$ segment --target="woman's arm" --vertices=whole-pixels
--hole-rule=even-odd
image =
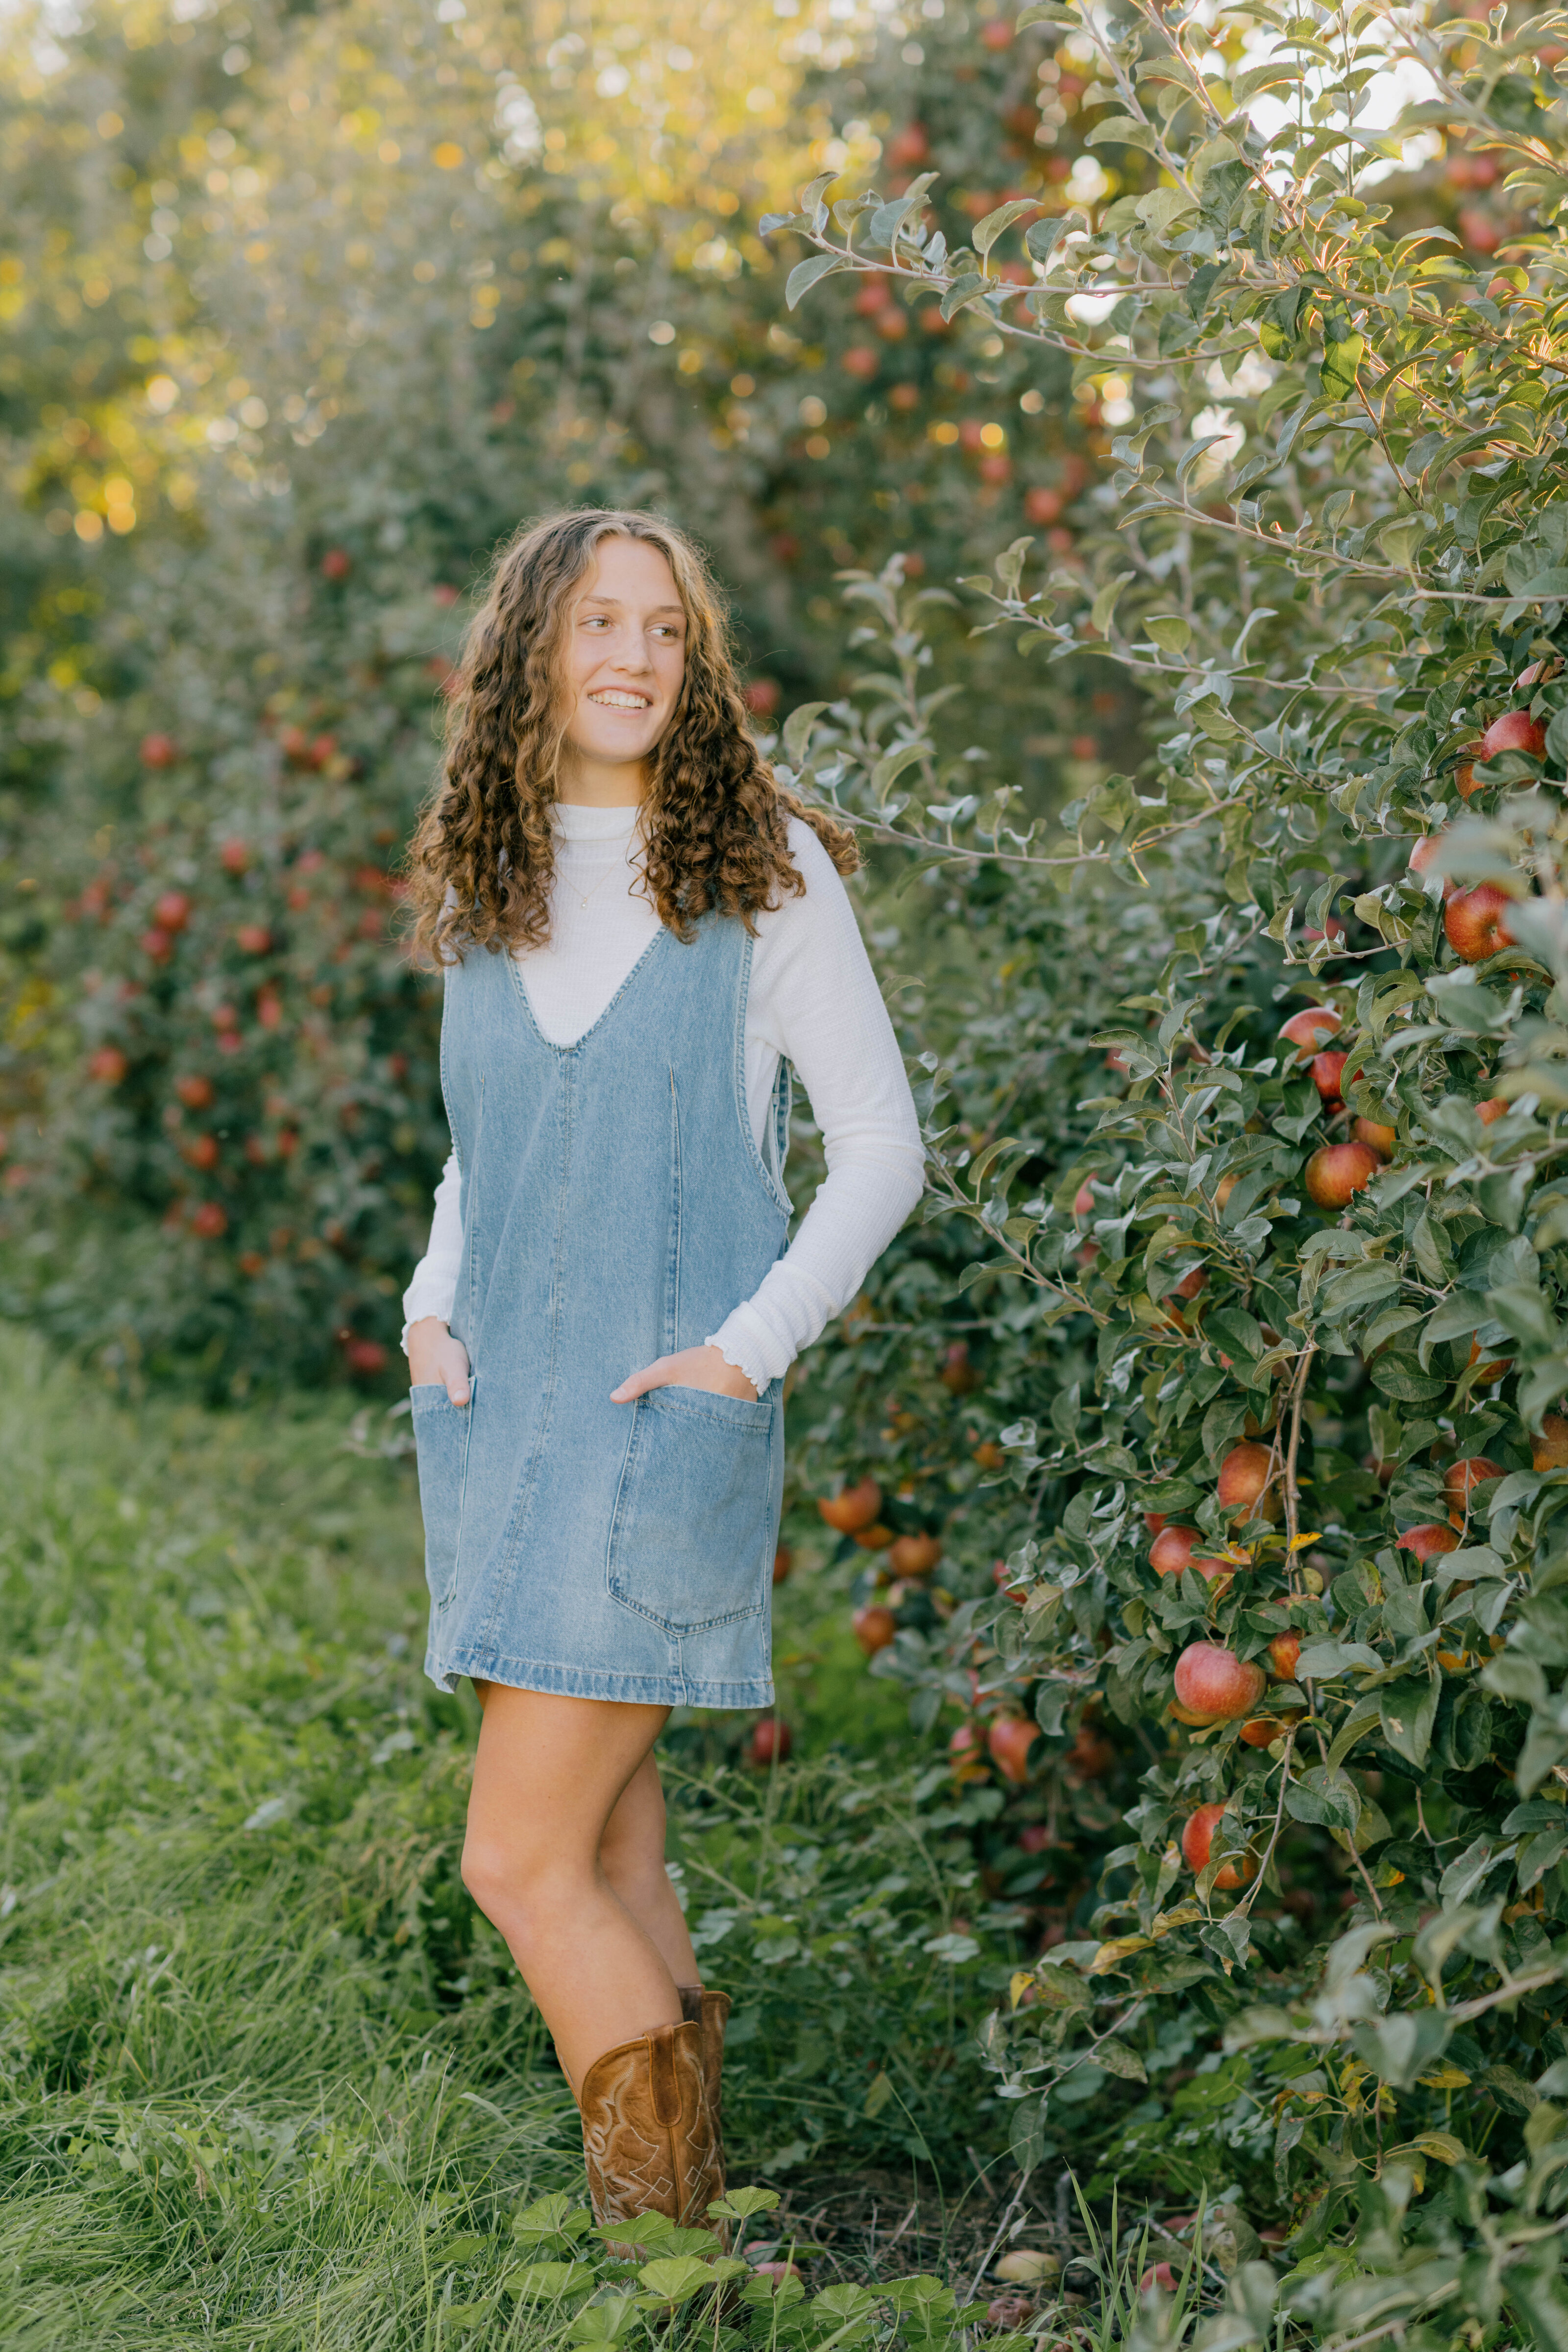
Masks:
[[[856,1297],[870,1266],[902,1224],[922,1192],[924,1153],[902,1058],[843,882],[812,830],[797,819],[790,825],[790,849],[806,882],[806,893],[761,918],[753,961],[751,1024],[795,1065],[822,1133],[827,1171],[787,1252],[770,1270],[756,1293],[731,1314],[709,1340],[761,1391]]]
[[[449,1155],[435,1194],[433,1221],[426,1250],[404,1295],[405,1325],[401,1341],[409,1360],[413,1385],[445,1383],[452,1404],[467,1404],[470,1391],[467,1349],[450,1336],[448,1327],[462,1261],[461,1176],[455,1150]]]

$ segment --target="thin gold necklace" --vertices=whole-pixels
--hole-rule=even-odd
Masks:
[[[567,886],[577,899],[581,909],[585,910],[594,896],[619,871],[624,873],[631,865],[630,856],[624,856],[618,866],[614,863],[610,864],[605,871],[585,895],[578,890],[574,882]],[[641,829],[641,813],[632,829],[634,837]]]

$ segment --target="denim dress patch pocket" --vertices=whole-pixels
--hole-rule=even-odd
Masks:
[[[638,1398],[612,1523],[606,1564],[608,1590],[616,1601],[680,1635],[762,1613],[769,1597],[774,1533],[773,1454],[783,1433],[773,1400],[745,1400],[694,1389],[667,1385]]]
[[[453,1407],[443,1382],[413,1386],[410,1398],[426,1540],[426,1575],[433,1603],[439,1608],[449,1602],[457,1584],[460,1520],[468,1439],[474,1406]]]

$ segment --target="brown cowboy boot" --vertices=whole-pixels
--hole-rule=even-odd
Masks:
[[[709,2227],[706,2208],[717,2190],[717,2135],[707,2095],[700,2027],[685,2021],[659,2028],[603,2053],[586,2072],[579,2101],[590,2199],[595,2220],[602,2226],[655,2211],[681,2226]]]
[[[723,1992],[700,1987],[680,1986],[679,1990],[685,2020],[700,2026],[708,2101],[712,2118],[715,2156],[716,2197],[724,2194],[725,2163],[722,2142],[721,2067],[726,2025],[731,2006],[731,1997]]]

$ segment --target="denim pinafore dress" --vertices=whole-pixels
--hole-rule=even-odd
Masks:
[[[782,1066],[772,1120],[773,1168],[758,1153],[744,1096],[744,1027],[752,941],[741,920],[708,914],[688,944],[662,927],[602,1015],[574,1045],[553,1046],[539,1032],[514,956],[474,948],[447,971],[441,1058],[444,1096],[461,1175],[464,1256],[450,1327],[470,1354],[471,1403],[455,1409],[439,1383],[411,1390],[431,1604],[426,1674],[446,1691],[464,1675],[522,1688],[626,1702],[751,1709],[772,1703],[770,1596],[784,1471],[782,1382],[755,1402],[673,1386],[615,1405],[609,1391],[656,1357],[699,1345],[757,1287],[784,1245],[790,1207],[781,1181],[790,1084]]]

